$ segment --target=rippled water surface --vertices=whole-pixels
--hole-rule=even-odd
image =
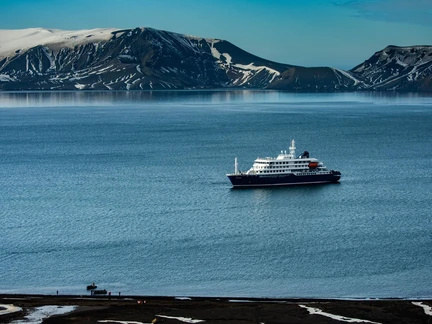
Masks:
[[[85,286],[93,282],[114,293],[199,296],[319,297],[432,297],[432,193],[431,159],[432,97],[412,95],[346,94],[291,94],[279,92],[186,92],[124,92],[0,93],[0,274],[0,292],[59,293],[86,294]],[[330,168],[340,170],[343,176],[340,184],[298,187],[233,190],[225,174],[233,171],[234,157],[238,157],[240,169],[247,170],[258,156],[275,156],[282,150],[287,150],[291,139],[295,139],[298,151],[307,150]]]

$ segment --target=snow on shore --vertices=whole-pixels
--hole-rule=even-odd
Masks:
[[[312,307],[309,307],[305,305],[298,305],[302,308],[304,308],[308,310],[309,314],[314,315],[319,315],[323,316],[339,321],[351,323],[363,323],[380,324],[380,323],[367,320],[364,320],[356,318],[352,318],[344,316],[337,315],[325,312],[320,309]]]
[[[15,306],[11,304],[0,304],[0,315],[12,314],[13,313],[18,312],[23,310],[19,307]]]
[[[54,315],[59,315],[68,313],[73,311],[77,306],[62,306],[48,305],[46,306],[42,306],[34,308],[29,314],[24,317],[26,319],[13,321],[12,324],[39,324],[43,322],[43,320]]]

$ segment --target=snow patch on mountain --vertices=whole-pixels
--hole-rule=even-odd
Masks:
[[[257,66],[252,62],[248,64],[242,64],[234,63],[233,57],[228,53],[220,53],[213,45],[221,41],[219,40],[213,40],[209,43],[210,47],[212,56],[217,59],[217,63],[224,69],[227,71],[234,71],[243,75],[235,80],[234,79],[233,85],[241,86],[249,83],[251,79],[261,72],[266,72],[271,76],[269,80],[265,78],[266,82],[273,82],[275,78],[279,76],[280,72],[274,69],[270,68],[266,66]],[[223,56],[224,60],[221,60]]]
[[[214,46],[214,44],[219,42],[219,40],[214,40],[210,42],[210,46],[211,52],[213,56],[214,57],[218,60],[220,60],[221,54]]]
[[[232,57],[227,53],[223,53],[222,55],[224,56],[226,60],[226,64],[231,65],[232,63]]]
[[[49,71],[54,71],[56,70],[55,59],[51,54],[47,48],[46,47],[42,47],[42,50],[46,57],[50,62],[50,66],[48,70]],[[40,67],[40,70],[42,70],[42,67]]]
[[[360,83],[362,82],[349,73],[343,70],[342,70],[335,68],[331,68],[334,72],[337,78],[340,79],[340,78],[338,74],[339,73],[346,77],[346,78],[350,79],[354,81],[354,84],[352,85],[356,86]]]
[[[0,82],[12,82],[16,80],[15,78],[5,74],[0,74]]]
[[[273,82],[276,77],[280,75],[281,74],[277,71],[266,66],[255,66],[254,63],[251,63],[247,65],[237,64],[233,64],[233,66],[245,71],[244,73],[244,77],[243,78],[239,84],[241,85],[245,84],[257,73],[264,71],[268,71],[272,76],[269,82]]]
[[[220,40],[213,40],[209,43],[212,55],[212,56],[218,60],[218,63],[222,63],[221,57],[223,56],[225,59],[225,64],[229,66],[229,65],[233,64],[231,55],[227,53],[220,53],[214,46],[214,44],[220,42]]]

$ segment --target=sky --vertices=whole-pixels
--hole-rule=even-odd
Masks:
[[[390,45],[404,46],[417,45],[432,45],[432,0],[235,0],[26,0],[0,0],[0,29],[19,29],[40,27],[54,29],[74,30],[100,28],[121,28],[150,27],[200,37],[224,39],[249,52],[263,58],[282,63],[311,67],[316,66],[328,66],[348,70],[365,61],[376,52]]]

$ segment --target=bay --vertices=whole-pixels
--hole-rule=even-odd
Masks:
[[[2,227],[0,238],[0,292],[86,294],[85,286],[93,282],[113,293],[188,296],[359,298],[393,297],[430,298],[432,274],[431,163],[432,97],[415,94],[350,93],[328,94],[296,94],[272,91],[154,91],[150,92],[52,92],[0,93],[0,220]],[[328,167],[342,172],[341,184],[329,185],[233,190],[225,174],[233,171],[236,156],[241,170],[247,170],[258,156],[276,156],[280,151],[288,149],[291,139],[295,139],[298,152],[307,150]]]

